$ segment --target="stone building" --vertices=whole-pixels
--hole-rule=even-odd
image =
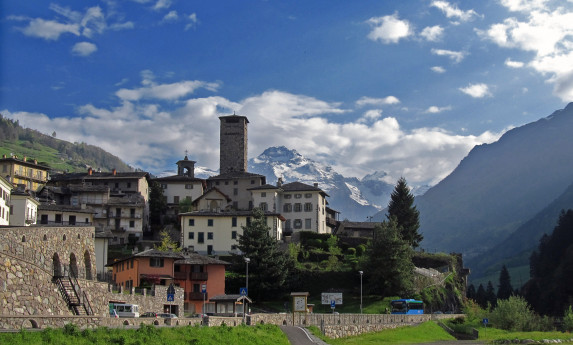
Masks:
[[[227,116],[223,116],[219,117],[220,121],[220,174],[224,174],[234,172],[247,172],[247,160],[248,142],[247,125],[249,122],[246,116],[233,115]]]

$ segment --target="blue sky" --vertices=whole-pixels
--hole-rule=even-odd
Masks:
[[[19,0],[0,3],[0,111],[5,117],[19,120],[21,125],[74,142],[84,142],[102,147],[135,167],[157,174],[169,169],[187,152],[198,165],[218,170],[219,116],[235,113],[249,117],[249,158],[255,157],[268,147],[283,145],[313,159],[329,164],[346,176],[362,177],[376,171],[387,171],[390,184],[403,175],[411,185],[434,184],[449,174],[475,145],[493,142],[508,129],[543,118],[573,100],[573,1],[521,0],[446,1],[438,0],[388,1],[194,1],[172,0],[43,1]]]

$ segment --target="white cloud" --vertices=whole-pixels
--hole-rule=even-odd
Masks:
[[[471,84],[466,87],[460,88],[459,89],[459,90],[468,95],[474,98],[482,98],[487,96],[491,96],[488,85],[481,83],[479,84]]]
[[[442,49],[433,49],[431,50],[432,54],[440,56],[445,56],[457,63],[461,62],[465,56],[465,53],[461,52],[454,51]]]
[[[440,66],[434,66],[430,68],[432,69],[431,70],[437,73],[444,73],[446,72],[445,68],[444,68]]]
[[[145,87],[133,90],[119,89],[116,94],[126,93],[117,106],[99,108],[91,104],[80,106],[76,117],[49,117],[44,114],[36,113],[1,111],[6,118],[18,119],[22,126],[33,128],[45,133],[57,132],[59,138],[97,145],[121,158],[132,165],[159,174],[188,150],[199,165],[217,169],[219,161],[218,152],[219,116],[235,113],[249,117],[249,154],[254,157],[270,146],[285,145],[315,160],[333,162],[333,167],[345,175],[360,177],[377,170],[387,170],[391,184],[403,175],[413,185],[437,182],[449,174],[474,145],[496,141],[501,134],[486,132],[478,136],[454,134],[439,128],[422,128],[404,131],[394,116],[383,117],[380,109],[367,110],[359,120],[345,123],[334,123],[325,115],[346,113],[339,103],[327,102],[311,97],[272,90],[235,102],[221,97],[191,98],[192,89],[209,83],[202,81],[190,81],[184,80],[169,84],[158,84],[150,71],[143,71]],[[396,102],[388,97],[380,99],[362,99],[363,103],[372,105]],[[164,103],[156,100],[175,98],[180,101]],[[445,112],[450,107],[434,108]]]
[[[452,109],[452,107],[451,106],[441,107],[435,106],[431,106],[424,112],[429,113],[440,113],[444,111],[448,111]]]
[[[75,44],[72,49],[72,54],[82,56],[86,56],[90,55],[96,51],[97,51],[97,47],[95,44],[88,42],[80,42],[76,44]]]
[[[185,31],[196,27],[198,23],[198,21],[196,13],[189,14],[186,18],[189,23],[185,26]]]
[[[477,31],[478,34],[502,47],[531,52],[535,54],[530,61],[525,64],[547,77],[547,81],[554,84],[554,93],[564,101],[571,101],[573,93],[573,83],[571,79],[573,75],[573,12],[561,6],[550,8],[548,1],[532,1],[506,0],[501,3],[512,11],[524,12],[525,19],[520,19],[513,17],[506,19],[502,22],[493,24],[485,31]]]
[[[39,18],[31,19],[27,27],[17,29],[23,32],[26,36],[42,38],[48,40],[58,40],[61,34],[70,33],[79,37],[80,33],[80,26],[77,24],[67,24],[56,22],[57,21],[46,20]]]
[[[524,63],[519,61],[514,61],[508,58],[508,59],[505,60],[505,65],[512,68],[522,68],[524,65]]]
[[[361,107],[368,105],[379,106],[392,104],[396,104],[400,103],[399,99],[394,96],[388,96],[384,98],[380,98],[362,97],[356,101],[356,106]]]
[[[437,25],[438,26],[426,27],[424,28],[420,34],[420,35],[428,41],[430,41],[435,42],[440,40],[443,36],[444,29],[441,26]]]
[[[169,8],[172,4],[172,1],[170,0],[158,0],[154,6],[153,9],[156,10],[160,10]]]
[[[375,41],[379,40],[386,44],[391,43],[398,43],[400,39],[406,38],[413,34],[410,23],[408,21],[399,19],[397,14],[389,16],[377,17],[370,18],[367,22],[372,28],[372,31],[368,34],[368,38]]]
[[[470,21],[475,17],[479,17],[478,13],[473,10],[473,9],[465,11],[461,10],[455,5],[450,4],[446,1],[433,1],[430,6],[435,7],[442,11],[446,16],[448,18],[456,18],[462,21]]]
[[[164,16],[162,21],[164,22],[168,22],[177,21],[179,17],[177,11],[173,10],[172,10]]]

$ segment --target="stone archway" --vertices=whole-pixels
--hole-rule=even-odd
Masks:
[[[70,275],[77,278],[78,276],[78,266],[76,257],[74,253],[70,253],[69,263],[69,267]]]
[[[84,253],[84,257],[85,273],[85,279],[87,280],[91,280],[93,279],[92,272],[92,266],[90,253],[87,249]]]
[[[52,260],[52,265],[53,277],[59,277],[63,276],[61,262],[58,254],[56,253],[54,253]]]

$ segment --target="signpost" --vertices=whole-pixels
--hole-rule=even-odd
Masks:
[[[207,286],[206,284],[202,284],[201,287],[201,291],[203,295],[203,309],[202,315],[204,318],[205,314],[205,298],[207,291]]]
[[[168,302],[172,302],[174,301],[175,289],[173,285],[174,284],[170,284],[170,285],[167,290],[167,300]]]
[[[484,318],[482,321],[485,329],[484,330],[484,337],[488,336],[487,335],[487,325],[489,321],[487,318]]]
[[[336,303],[336,301],[335,300],[331,300],[330,303],[333,314],[335,309]]]

